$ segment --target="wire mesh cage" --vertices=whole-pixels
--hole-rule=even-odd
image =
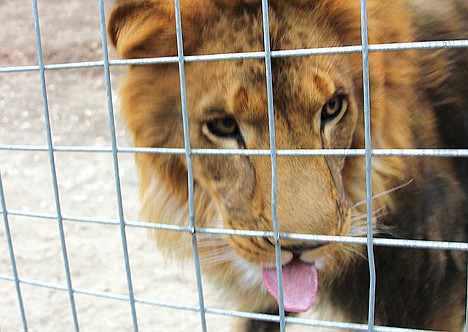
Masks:
[[[319,327],[346,330],[393,331],[405,329],[374,325],[375,285],[376,272],[373,256],[374,246],[404,247],[437,250],[468,251],[468,243],[386,238],[374,237],[372,223],[373,218],[372,161],[374,157],[402,156],[409,157],[445,157],[468,158],[468,149],[373,149],[371,142],[369,64],[368,53],[410,50],[468,49],[468,40],[452,40],[368,45],[366,1],[360,0],[362,45],[289,50],[272,50],[270,46],[268,0],[262,0],[262,15],[264,51],[202,55],[184,55],[182,36],[180,1],[174,0],[178,56],[123,60],[109,60],[106,19],[112,3],[104,0],[82,4],[74,0],[60,15],[64,4],[33,0],[31,4],[8,1],[0,6],[0,15],[7,17],[8,27],[12,28],[19,18],[11,14],[17,7],[25,25],[16,36],[3,36],[4,41],[28,48],[29,57],[1,55],[5,61],[0,68],[2,123],[0,139],[1,162],[0,193],[3,221],[0,275],[2,330],[39,329],[91,330],[95,328],[132,330],[227,330],[225,319],[250,318],[279,323],[281,331],[292,325],[307,328]],[[287,239],[367,245],[370,281],[368,324],[288,317],[280,297],[278,314],[263,314],[234,310],[227,304],[223,304],[219,290],[209,288],[202,278],[197,238],[199,234],[274,238],[277,271],[281,271],[281,241]],[[272,60],[279,58],[344,54],[358,53],[362,54],[365,134],[365,149],[329,149],[291,150],[277,149],[275,135],[272,69]],[[258,58],[265,63],[270,149],[191,149],[186,93],[185,65],[194,62],[232,61]],[[358,156],[366,159],[366,181],[367,237],[280,233],[276,206],[277,184],[277,159],[283,156]],[[227,156],[237,155],[269,157],[271,162],[272,185],[271,189],[272,231],[196,227],[194,209],[192,161],[194,156]],[[130,147],[121,121],[114,111],[117,103],[112,86],[111,69],[118,80],[125,66],[140,66],[175,63],[179,69],[184,148]],[[188,173],[188,197],[189,219],[184,226],[142,221],[137,218],[137,179],[132,161],[136,153],[185,155]],[[146,230],[178,232],[191,239],[193,256],[192,266],[170,268],[163,263],[163,257],[155,257],[156,248],[146,239]],[[66,44],[77,28],[92,37],[90,41],[73,40]],[[84,8],[89,21],[73,24]],[[282,294],[281,272],[278,272],[278,293]],[[94,59],[81,54],[87,46]],[[95,42],[98,32],[101,44]],[[35,65],[30,56],[35,52]]]

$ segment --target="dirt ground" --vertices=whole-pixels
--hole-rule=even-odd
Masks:
[[[87,69],[46,71],[47,88],[53,143],[57,146],[76,146],[111,147],[103,67]],[[120,294],[128,294],[119,226],[64,221],[64,227],[73,287],[82,289]],[[64,216],[77,216],[104,219],[118,219],[117,203],[112,158],[111,153],[86,153],[59,152],[55,153],[61,208]],[[102,60],[98,0],[38,0],[45,63],[50,64]],[[194,270],[190,262],[183,266],[166,262],[143,229],[127,227],[128,247],[135,295],[145,299],[194,306],[198,305]],[[0,145],[47,145],[39,72],[0,73]],[[8,215],[16,261],[20,278],[62,285],[67,285],[57,221],[45,219]],[[0,168],[8,211],[56,214],[48,153],[39,151],[0,151]],[[32,5],[30,0],[0,0],[0,19],[2,26],[0,33],[0,67],[37,65]],[[73,331],[72,316],[67,292],[47,288],[20,284],[28,326],[31,331]],[[133,329],[129,302],[75,294],[78,321],[82,331],[129,331]],[[166,309],[157,306],[137,304],[136,309],[140,331],[200,331],[199,314],[195,312]],[[22,330],[22,324],[14,282],[4,279],[12,274],[8,247],[2,218],[0,235],[0,331],[5,332]],[[138,183],[132,154],[120,154],[119,159],[125,219],[138,220]],[[205,304],[211,307],[231,308],[220,301],[221,295],[205,284]],[[229,323],[228,318],[208,315],[208,328],[212,331],[225,331]],[[128,138],[118,116],[116,117],[118,146],[129,146]],[[124,68],[112,68],[114,101],[118,115],[118,102],[115,91]],[[106,0],[106,12],[111,8],[112,1]]]

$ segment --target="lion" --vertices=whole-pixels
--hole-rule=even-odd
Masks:
[[[228,155],[192,154],[194,227],[272,232],[273,212],[277,214],[279,232],[284,233],[366,237],[366,162],[362,156],[327,155],[313,156],[278,155],[276,162],[276,211],[271,210],[272,164],[270,156],[241,154]],[[416,149],[449,148],[467,149],[468,50],[459,49],[379,51],[369,53],[372,149]],[[273,94],[275,141],[278,150],[307,149],[363,149],[365,145],[362,55],[358,52],[271,58],[271,71]],[[372,225],[375,236],[387,238],[467,242],[467,158],[406,157],[391,155],[372,158]],[[255,57],[212,61],[193,61],[184,63],[190,146],[197,149],[270,149],[266,68],[264,59]],[[375,323],[379,325],[437,330],[458,331],[465,327],[466,279],[466,254],[462,251],[374,246],[376,273]],[[369,269],[366,246],[348,243],[310,241],[280,238],[284,308],[287,315],[324,309],[324,318],[367,324],[369,295]],[[238,310],[278,314],[275,244],[273,237],[222,235],[196,232],[203,274],[209,277],[227,297],[235,299]],[[136,147],[185,148],[178,63],[131,65],[120,87],[121,112]],[[270,0],[268,12],[271,51],[362,45],[359,1],[339,0]],[[180,0],[184,56],[228,53],[262,52],[264,48],[261,0]],[[367,0],[369,44],[378,44],[467,38],[468,9],[463,1],[389,1]],[[121,0],[115,4],[108,21],[108,33],[118,55],[125,59],[178,56],[174,0]],[[141,216],[146,221],[187,227],[189,223],[187,157],[182,154],[139,153],[135,156],[141,182]],[[156,231],[157,244],[169,254],[184,260],[192,255],[191,239],[185,232]],[[278,328],[276,323],[246,320],[235,326],[236,331],[272,331]]]

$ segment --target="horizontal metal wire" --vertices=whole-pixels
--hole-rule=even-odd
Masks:
[[[460,242],[434,241],[422,240],[383,238],[374,238],[374,244],[378,246],[403,247],[407,248],[420,249],[455,250],[462,251],[468,251],[468,243]],[[281,239],[299,240],[315,242],[325,242],[329,243],[333,242],[360,245],[366,245],[366,237],[337,236],[289,233],[279,233]],[[274,232],[266,231],[242,230],[215,228],[195,228],[196,233],[217,235],[251,237],[274,237]],[[151,229],[167,231],[185,232],[191,234],[192,230],[188,227],[179,226],[170,224],[126,220],[125,225],[130,227]],[[61,215],[64,221],[116,226],[121,225],[118,219],[104,219],[76,216]],[[8,210],[7,214],[13,216],[53,220],[57,220],[57,215],[44,213],[19,211],[15,210]]]
[[[412,157],[457,157],[464,158],[468,157],[468,149],[372,149],[372,156],[379,157],[389,157],[393,156]],[[365,156],[365,149],[279,149],[275,151],[277,156]],[[230,155],[259,156],[271,156],[271,150],[265,149],[190,149],[191,155],[219,155],[223,156]],[[154,148],[132,147],[117,147],[117,153],[137,153],[160,154],[172,154],[185,155],[187,151],[183,148]],[[113,149],[109,147],[77,146],[54,146],[53,150],[56,152],[72,152],[95,153],[112,153]],[[48,152],[49,148],[45,146],[21,145],[0,145],[0,151],[27,151]]]
[[[468,48],[468,40],[447,40],[445,41],[413,42],[403,43],[377,44],[369,45],[369,52],[376,52],[381,51],[388,52],[393,51],[416,50],[444,49],[455,48]],[[289,57],[338,54],[358,53],[362,52],[362,45],[348,46],[330,47],[306,49],[271,51],[271,57],[275,58],[280,57]],[[261,51],[257,52],[231,53],[206,55],[184,56],[184,62],[201,62],[250,59],[264,59],[266,52]],[[162,57],[141,59],[113,60],[108,61],[110,66],[138,65],[159,64],[178,63],[178,56],[171,56],[169,57]],[[44,70],[50,70],[77,69],[85,68],[104,67],[104,61],[87,61],[82,62],[55,64],[44,65]],[[34,65],[26,66],[14,66],[0,67],[0,73],[38,71],[40,68]]]
[[[347,330],[360,331],[367,331],[369,327],[365,324],[361,324],[320,320],[316,320],[292,317],[285,317],[286,323],[300,325]],[[251,319],[274,322],[279,322],[279,316],[275,315],[246,312],[214,308],[204,308],[207,314]],[[198,306],[186,305],[165,301],[161,301],[139,297],[134,297],[135,303],[154,306],[171,309],[198,312],[201,310]],[[100,291],[74,287],[72,290],[74,294],[78,294],[113,300],[124,301],[129,301],[130,297],[128,295],[111,292]],[[19,282],[23,284],[28,285],[61,291],[68,292],[68,287],[63,284],[42,281],[25,278],[19,278]],[[427,332],[427,330],[420,330],[381,326],[375,326],[374,331],[391,332],[389,331],[404,332]],[[0,274],[0,280],[15,282],[15,277],[8,275]]]

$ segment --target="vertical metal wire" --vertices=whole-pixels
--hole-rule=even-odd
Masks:
[[[278,284],[278,298],[280,322],[280,330],[281,332],[285,331],[285,319],[282,274],[281,249],[277,211],[276,203],[277,193],[277,161],[274,118],[274,103],[273,96],[272,73],[271,51],[270,42],[269,24],[268,7],[268,0],[262,0],[262,10],[263,26],[266,78],[267,97],[268,109],[268,120],[270,139],[271,161],[272,178],[271,199],[271,205],[275,242],[276,267]]]
[[[138,332],[138,325],[133,287],[127,241],[125,220],[123,208],[118,156],[114,114],[112,98],[112,91],[110,77],[109,60],[107,44],[106,25],[104,6],[103,0],[99,0],[99,9],[102,47],[103,53],[105,79],[106,83],[107,102],[109,117],[109,126],[111,138],[112,151],[117,200],[122,246],[125,264],[126,275],[133,326],[134,331]]]
[[[371,156],[372,152],[371,137],[370,95],[369,62],[368,57],[369,53],[368,36],[367,9],[366,0],[360,0],[361,12],[361,26],[362,48],[363,80],[364,117],[365,137],[365,152],[366,176],[367,232],[367,248],[369,267],[370,278],[369,293],[368,326],[368,331],[374,331],[375,294],[376,274],[373,246],[373,227],[372,204],[372,160]]]
[[[182,25],[180,1],[178,0],[174,0],[175,10],[176,32],[177,42],[178,58],[179,74],[181,97],[181,104],[183,121],[184,141],[185,152],[187,164],[188,182],[189,223],[189,227],[191,235],[197,284],[199,307],[200,305],[200,315],[202,331],[207,332],[206,319],[206,311],[204,301],[201,272],[197,239],[196,234],[195,222],[194,199],[192,155],[190,142],[189,121],[188,116],[185,71],[185,64],[183,46]]]
[[[22,321],[23,329],[26,332],[28,331],[28,327],[27,322],[22,296],[20,284],[17,269],[16,263],[12,241],[10,230],[7,210],[6,205],[6,200],[4,194],[2,178],[0,173],[0,202],[2,210],[3,217],[5,230],[5,234],[9,251],[10,261],[12,269],[16,290],[20,312]]]
[[[40,27],[37,0],[32,0],[34,18],[35,34],[39,68],[42,91],[42,96],[46,129],[50,167],[53,186],[58,225],[63,259],[70,303],[75,331],[79,331],[79,327],[73,290],[70,270],[67,250],[64,231],[62,216],[56,169],[53,143],[52,138],[50,122],[50,118],[47,95],[47,89],[45,77],[45,70],[43,60],[43,55],[42,48]]]

